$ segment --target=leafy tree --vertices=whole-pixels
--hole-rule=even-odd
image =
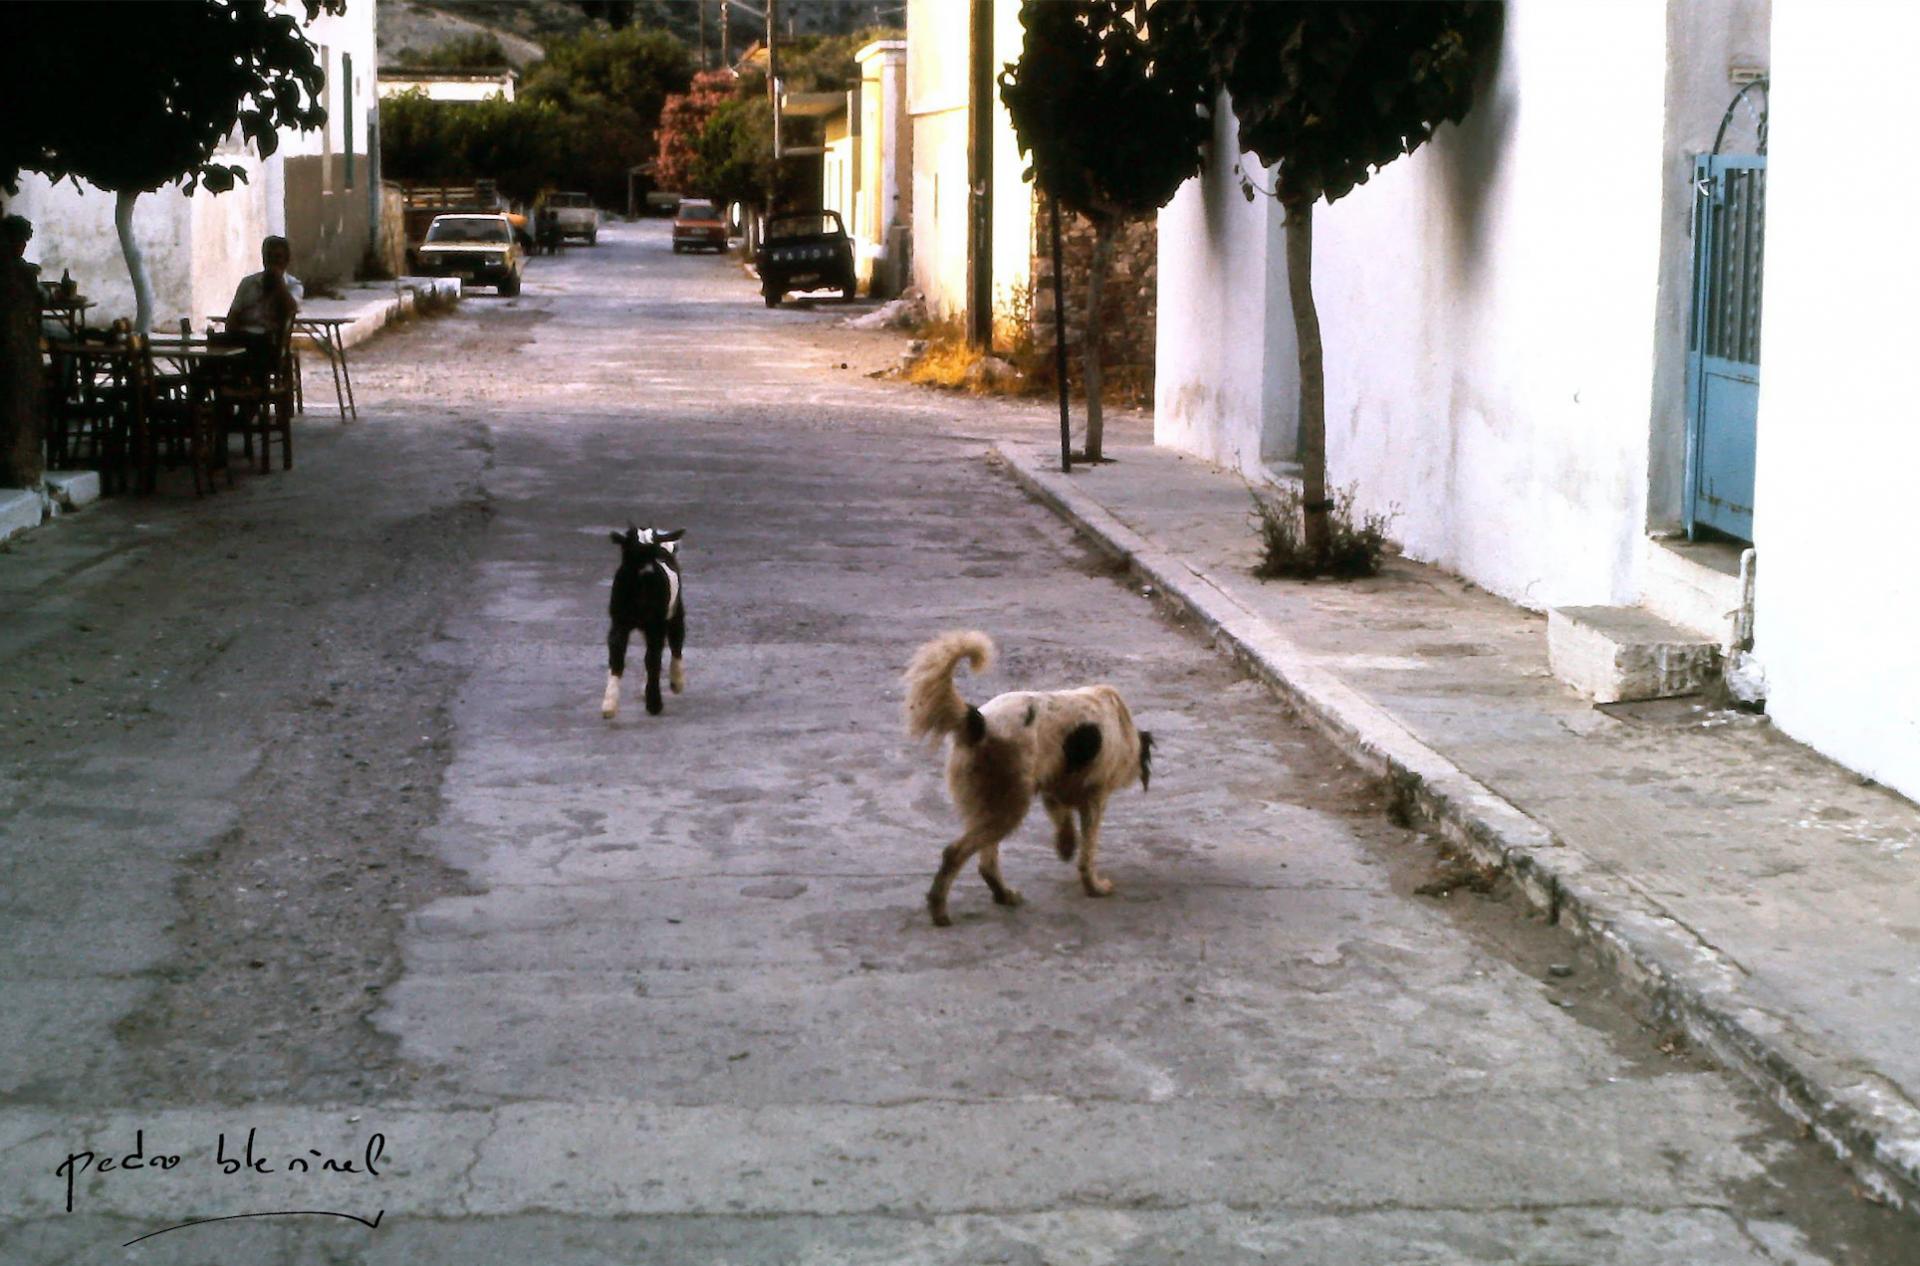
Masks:
[[[236,129],[265,156],[276,151],[279,128],[313,129],[325,123],[322,69],[296,18],[259,0],[197,0],[191,3],[19,4],[7,8],[8,37],[0,69],[0,183],[12,190],[22,170],[38,171],[55,180],[75,177],[116,194],[116,225],[137,296],[137,326],[146,331],[152,318],[151,285],[131,227],[137,196],[178,181],[189,194],[202,186],[218,194],[245,177],[240,165],[216,160],[216,149]],[[303,0],[308,18],[345,11],[345,0]],[[85,84],[85,108],[74,109],[75,85]]]
[[[695,74],[687,93],[668,95],[662,109],[660,124],[656,132],[658,146],[653,178],[659,188],[667,190],[690,190],[694,188],[693,169],[698,157],[697,144],[708,122],[719,108],[734,97],[736,78],[730,71],[716,70]]]
[[[310,129],[324,123],[321,68],[295,17],[258,0],[199,0],[168,4],[13,3],[5,9],[6,40],[0,41],[0,188],[13,192],[23,171],[40,172],[53,180],[82,179],[115,195],[115,223],[136,295],[138,328],[152,327],[152,287],[132,228],[137,196],[177,181],[190,194],[200,187],[224,192],[245,175],[240,165],[215,159],[219,147],[236,130],[264,156],[275,152],[280,128]],[[39,478],[40,416],[34,374],[7,374],[0,409],[0,467],[8,482],[32,484]],[[32,288],[11,275],[0,289],[0,340],[10,366],[34,323],[19,310],[33,303]],[[308,19],[344,9],[345,0],[303,0]]]
[[[1019,16],[1026,31],[1021,58],[1003,72],[999,84],[1022,150],[1031,157],[1027,177],[1058,204],[1090,220],[1095,234],[1083,352],[1087,397],[1086,457],[1101,460],[1102,421],[1101,319],[1102,299],[1114,238],[1125,222],[1153,215],[1201,165],[1210,131],[1206,113],[1209,94],[1205,70],[1192,40],[1155,39],[1159,11],[1128,0],[1024,0]]]
[[[772,148],[773,136],[771,107],[764,95],[734,98],[718,106],[697,139],[688,190],[720,202],[760,203],[766,198],[775,176]]]
[[[1162,0],[1153,11],[1165,39],[1204,48],[1216,81],[1228,91],[1238,123],[1238,147],[1268,165],[1279,163],[1276,196],[1284,206],[1289,292],[1299,343],[1300,427],[1305,546],[1313,559],[1326,560],[1330,538],[1326,469],[1323,349],[1311,287],[1312,207],[1321,197],[1331,203],[1367,181],[1371,172],[1429,140],[1440,123],[1460,120],[1472,105],[1474,83],[1499,46],[1502,6],[1489,0],[1383,0],[1369,3],[1325,3],[1318,0]]]
[[[571,181],[587,189],[605,205],[624,202],[628,169],[651,160],[655,151],[654,137],[667,96],[687,90],[693,73],[693,59],[686,47],[667,33],[630,27],[612,32],[590,32],[549,45],[547,58],[530,73],[521,98],[530,102],[551,104],[568,118],[571,131]]]

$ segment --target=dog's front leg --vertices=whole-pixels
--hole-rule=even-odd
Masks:
[[[1098,836],[1104,810],[1104,798],[1096,797],[1080,809],[1081,834],[1079,868],[1084,891],[1090,897],[1104,897],[1115,891],[1112,882],[1099,875],[1095,869],[1095,859],[1098,843]]]
[[[682,659],[683,655],[685,624],[684,611],[677,611],[670,619],[667,626],[668,646],[670,655],[669,688],[675,694],[683,692],[685,679]]]
[[[617,625],[610,629],[608,637],[609,663],[609,676],[603,697],[602,710],[603,717],[611,719],[617,715],[620,698],[620,683],[624,668],[630,630]]]

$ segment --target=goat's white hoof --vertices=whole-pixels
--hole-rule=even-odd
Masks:
[[[604,695],[601,709],[603,718],[612,719],[617,715],[620,693],[619,678],[610,678]]]
[[[674,658],[670,664],[669,685],[671,692],[677,694],[682,692],[685,684],[684,672],[680,658]]]

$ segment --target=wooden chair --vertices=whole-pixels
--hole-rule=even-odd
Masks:
[[[263,474],[271,469],[271,442],[276,438],[280,441],[283,470],[293,465],[291,417],[295,409],[295,360],[291,339],[292,325],[290,320],[266,337],[244,373],[230,376],[214,388],[214,403],[223,453],[232,434],[242,436],[244,457],[254,457],[254,440],[259,439],[258,466]]]
[[[175,465],[184,459],[191,470],[196,497],[212,489],[212,406],[190,374],[165,371],[156,366],[152,347],[144,338],[136,338],[130,366],[141,416],[135,432],[144,438],[144,450],[140,455],[145,490],[151,491],[157,485],[156,466],[163,460]]]
[[[124,331],[116,327],[109,342],[80,351],[53,350],[47,383],[48,462],[55,469],[90,465],[98,469],[104,494],[128,491],[137,466],[139,422],[136,387],[132,384]]]

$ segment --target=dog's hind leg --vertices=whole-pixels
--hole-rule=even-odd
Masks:
[[[631,630],[620,626],[615,626],[609,629],[608,639],[609,661],[609,674],[602,705],[602,716],[611,719],[617,715],[620,697],[620,682],[624,669],[626,652]]]
[[[1069,808],[1051,796],[1042,796],[1042,804],[1054,825],[1056,850],[1061,861],[1072,861],[1078,848],[1078,838],[1072,812]]]
[[[1105,801],[1103,796],[1092,800],[1080,808],[1081,841],[1079,870],[1084,890],[1088,896],[1099,897],[1110,895],[1114,890],[1112,882],[1101,876],[1095,871],[1095,858]]]
[[[995,823],[975,825],[943,851],[941,865],[927,895],[927,903],[933,923],[939,927],[949,926],[951,921],[947,909],[948,896],[954,879],[970,858],[985,849],[994,848],[1013,828]]]
[[[994,901],[998,904],[1015,908],[1024,902],[1021,894],[1003,882],[999,865],[999,843],[997,842],[981,850],[978,864],[979,872],[992,892]]]
[[[643,629],[646,646],[644,659],[646,676],[645,687],[645,710],[651,715],[658,715],[664,709],[660,691],[660,672],[663,644],[662,632],[656,625]]]

